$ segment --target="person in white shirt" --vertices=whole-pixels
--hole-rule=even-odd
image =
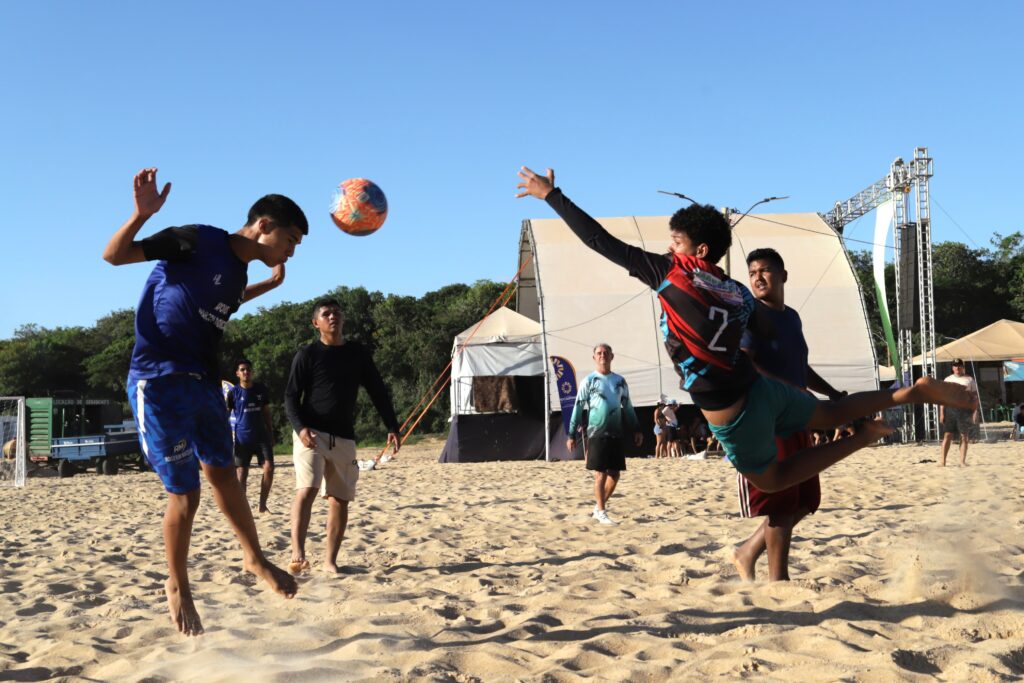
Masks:
[[[970,437],[978,421],[977,385],[973,377],[966,375],[963,360],[958,358],[953,360],[952,373],[945,381],[959,384],[969,390],[975,396],[975,404],[973,408],[958,408],[939,406],[939,420],[942,425],[944,433],[941,445],[941,466],[945,466],[948,452],[954,434],[959,434],[960,444],[960,465],[965,466]]]

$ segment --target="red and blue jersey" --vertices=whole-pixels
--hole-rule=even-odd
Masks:
[[[667,253],[659,254],[648,252],[614,238],[595,220],[574,204],[556,188],[547,196],[546,201],[585,244],[615,263],[627,269],[630,275],[642,281],[657,292],[662,309],[661,328],[667,352],[680,376],[680,387],[689,392],[697,407],[712,410],[728,407],[744,396],[758,375],[748,356],[740,350],[740,341],[744,330],[753,323],[755,300],[747,288],[729,277],[717,265],[695,257]]]

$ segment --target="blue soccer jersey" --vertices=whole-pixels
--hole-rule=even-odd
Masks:
[[[134,379],[149,379],[177,373],[194,373],[214,380],[218,375],[218,354],[224,328],[230,316],[240,306],[247,283],[247,265],[236,256],[230,246],[228,233],[218,228],[203,225],[167,229],[141,242],[148,261],[153,253],[162,257],[148,278],[137,308],[135,324],[136,341],[132,356],[129,375]]]
[[[231,412],[235,442],[246,444],[258,444],[267,442],[269,438],[263,413],[263,408],[269,404],[269,393],[267,387],[260,383],[255,383],[248,389],[238,385],[232,387],[227,397],[228,406]]]
[[[221,468],[233,465],[231,433],[221,390],[217,383],[219,350],[225,324],[242,301],[247,283],[247,265],[233,253],[228,232],[205,225],[166,229],[140,242],[147,260],[159,260],[146,282],[135,315],[136,340],[131,359],[127,390],[144,454],[170,493],[184,494],[199,487],[200,462]]]

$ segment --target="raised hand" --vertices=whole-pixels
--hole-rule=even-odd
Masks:
[[[165,184],[164,189],[158,193],[156,178],[157,168],[148,168],[140,171],[134,176],[134,198],[136,211],[139,215],[147,218],[160,210],[165,202],[171,187],[170,183]]]
[[[528,168],[523,166],[517,175],[524,181],[517,184],[517,189],[523,190],[516,195],[517,199],[527,196],[532,196],[543,200],[554,188],[554,171],[548,167],[545,176],[540,176]]]

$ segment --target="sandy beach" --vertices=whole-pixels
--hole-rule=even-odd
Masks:
[[[590,519],[590,480],[581,463],[436,464],[441,442],[429,441],[404,450],[380,471],[364,472],[339,560],[346,568],[340,577],[314,572],[301,579],[299,596],[286,602],[241,573],[241,553],[207,489],[197,517],[189,572],[206,633],[197,639],[180,636],[169,624],[163,594],[165,571],[160,527],[165,496],[155,474],[128,471],[112,477],[86,473],[70,479],[32,478],[25,490],[0,489],[0,680],[205,681],[429,680],[450,681],[703,680],[711,677],[809,681],[938,680],[1005,681],[1024,677],[1024,445],[1005,443],[972,445],[968,468],[937,466],[938,447],[878,447],[861,452],[823,475],[823,508],[795,530],[790,583],[741,582],[729,560],[730,547],[750,534],[758,522],[738,518],[734,472],[726,462],[633,459],[608,510],[620,525],[603,527]],[[273,560],[286,563],[293,478],[289,458],[280,458],[269,514],[256,519],[264,546]],[[317,567],[326,506],[317,502],[310,530]],[[249,476],[250,501],[256,499],[258,476]]]

